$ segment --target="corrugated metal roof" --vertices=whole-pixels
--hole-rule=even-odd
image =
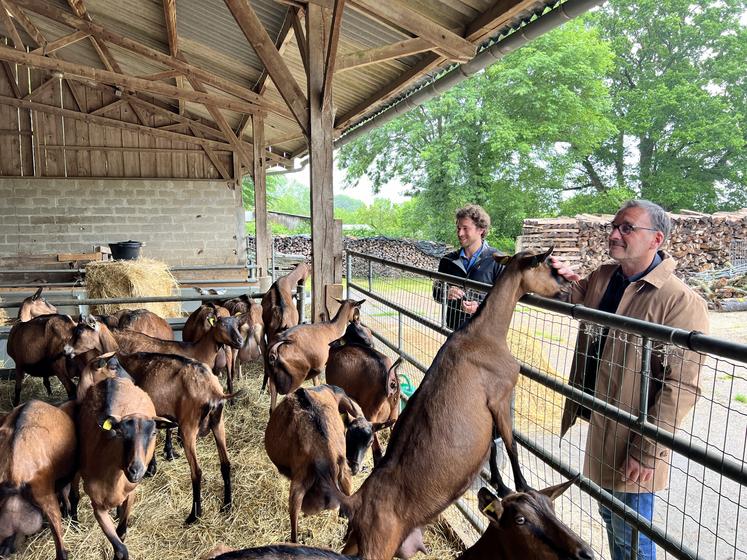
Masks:
[[[180,50],[187,62],[248,89],[252,89],[265,69],[223,0],[177,0],[176,16]],[[333,100],[337,115],[348,115],[347,127],[450,64],[447,60],[441,59],[420,73],[413,73],[413,68],[434,57],[430,51],[340,72],[334,78]],[[170,54],[162,0],[86,0],[85,5],[93,21],[115,32],[165,54]],[[337,56],[389,45],[413,37],[394,23],[385,23],[359,9],[354,0],[350,0],[345,4]],[[445,27],[461,33],[495,5],[494,0],[402,0],[403,4]],[[306,147],[303,138],[290,139],[302,133],[292,118],[271,113],[266,116],[266,139],[277,151],[298,152]],[[275,0],[251,0],[251,5],[272,40],[277,40],[290,6]],[[109,48],[125,74],[142,76],[167,70],[163,65],[110,44]],[[61,59],[98,68],[104,67],[90,41],[84,39],[57,52]],[[297,44],[292,32],[282,57],[302,91],[306,93],[306,76]],[[478,40],[517,23],[523,18],[547,5],[546,0],[523,0],[520,12],[514,10],[511,20],[491,24]],[[49,41],[67,35],[72,29],[26,10],[27,14]],[[279,103],[284,103],[273,82],[268,79],[264,98]],[[210,113],[201,104],[187,103],[188,111],[209,119]],[[222,109],[230,125],[236,128],[242,115]],[[65,0],[51,0],[46,3],[70,14],[71,9]],[[208,88],[212,92],[228,97],[227,93]],[[388,87],[399,80],[403,81],[398,88]],[[173,85],[175,81],[171,79],[165,82]],[[389,90],[385,95],[378,92]]]

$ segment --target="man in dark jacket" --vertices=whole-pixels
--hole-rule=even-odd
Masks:
[[[490,226],[490,217],[481,206],[470,204],[456,211],[456,230],[461,249],[447,254],[440,260],[438,272],[493,285],[505,268],[493,259],[493,255],[501,253],[488,245],[485,239]],[[486,294],[451,284],[447,284],[446,301],[446,325],[454,331],[473,315]],[[432,296],[438,301],[442,301],[444,282],[435,282]]]

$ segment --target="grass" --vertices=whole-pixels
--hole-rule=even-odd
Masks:
[[[747,396],[743,394],[737,394],[734,398],[734,400],[743,404],[747,404]]]

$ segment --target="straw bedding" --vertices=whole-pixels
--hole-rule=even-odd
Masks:
[[[248,374],[237,384],[246,390],[246,396],[226,411],[226,429],[233,474],[233,508],[229,515],[221,513],[222,487],[218,457],[212,436],[198,440],[198,457],[203,474],[203,516],[194,526],[185,526],[184,521],[191,508],[191,486],[188,466],[180,448],[180,457],[172,462],[162,461],[162,437],[157,441],[158,472],[154,478],[147,479],[139,486],[125,542],[133,559],[151,559],[200,558],[220,543],[239,548],[286,541],[290,534],[287,506],[289,484],[278,472],[266,456],[263,439],[269,408],[269,396],[258,393],[261,382],[261,365],[251,364],[243,370]],[[80,527],[65,526],[64,540],[72,558],[82,560],[112,558],[112,549],[93,517],[88,498],[83,494],[79,508]],[[341,549],[346,523],[336,512],[324,512],[319,515],[299,518],[299,541],[308,545]],[[447,538],[448,531],[439,525],[431,525],[426,532],[426,543],[431,553],[416,558],[439,560],[454,558],[459,551]],[[26,560],[40,560],[55,556],[50,531],[44,530],[22,544],[17,557]],[[27,379],[24,394],[47,400],[40,378]],[[10,410],[12,382],[0,383],[0,415]],[[53,381],[54,399],[60,400],[65,396],[60,384]],[[365,472],[355,477],[356,486],[360,485],[371,469],[369,452],[369,463]]]
[[[154,296],[169,296],[178,292],[178,284],[165,263],[153,259],[139,258],[140,259],[89,263],[86,268],[86,285],[88,298],[108,298]],[[114,304],[92,306],[92,313],[101,314],[110,314],[122,309],[134,309],[145,308],[163,317],[175,317],[180,315],[181,307],[179,303],[166,302],[162,303]]]

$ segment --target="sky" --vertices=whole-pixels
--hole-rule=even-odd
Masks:
[[[335,163],[333,172],[334,194],[343,194],[360,200],[364,202],[368,205],[372,204],[375,197],[379,197],[387,199],[393,202],[401,202],[410,198],[402,194],[407,188],[398,181],[392,181],[385,186],[378,195],[374,195],[371,186],[371,182],[365,176],[359,180],[355,186],[343,189],[345,175],[345,171],[337,167],[337,159],[335,156]],[[284,175],[289,180],[293,179],[306,186],[310,186],[309,166],[307,164],[301,171]]]

